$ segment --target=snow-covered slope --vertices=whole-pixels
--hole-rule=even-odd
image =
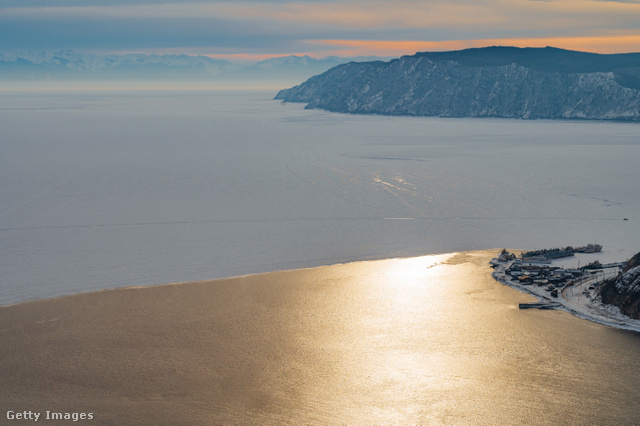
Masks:
[[[281,91],[275,98],[293,102],[307,102],[309,107],[338,112],[393,115],[460,117],[498,117],[532,119],[546,118],[559,119],[587,119],[640,120],[640,54],[616,55],[600,55],[549,48],[541,49],[526,49],[493,47],[456,52],[422,53],[386,62],[351,63],[338,66],[295,87]]]
[[[614,305],[619,307],[621,312],[634,318],[640,319],[640,252],[629,261],[627,267],[619,276],[605,284],[601,290],[601,294],[603,302],[609,304]]]

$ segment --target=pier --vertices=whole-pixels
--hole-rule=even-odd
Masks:
[[[554,309],[560,307],[561,305],[560,303],[552,302],[547,302],[545,303],[520,303],[519,305],[519,309]]]

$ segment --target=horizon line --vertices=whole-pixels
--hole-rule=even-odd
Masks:
[[[293,56],[300,57],[308,56],[315,59],[321,59],[329,57],[339,57],[343,58],[372,56],[381,57],[400,57],[424,52],[453,51],[475,48],[499,47],[536,48],[554,47],[560,49],[602,54],[640,53],[640,35],[631,34],[596,37],[592,36],[544,38],[512,38],[432,41],[412,40],[348,40],[340,39],[308,40],[303,42],[315,48],[295,52],[279,53],[249,53],[245,52],[225,53],[210,52],[208,48],[183,47],[179,48],[123,49],[79,49],[67,48],[39,50],[39,52],[54,52],[68,50],[75,52],[93,53],[106,56],[111,54],[120,55],[130,54],[202,56],[234,62],[248,63]],[[4,52],[12,52],[37,51],[31,49],[8,49]]]

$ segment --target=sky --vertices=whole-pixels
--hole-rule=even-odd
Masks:
[[[603,53],[640,52],[640,0],[464,0],[460,1],[404,0],[317,0],[295,1],[273,0],[262,1],[108,0],[0,0],[0,50],[56,51],[62,49],[99,53],[141,53],[202,55],[233,60],[262,60],[270,57],[291,55],[330,56],[399,56],[422,51],[449,50],[496,45],[543,47],[548,46]]]

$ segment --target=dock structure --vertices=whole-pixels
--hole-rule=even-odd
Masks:
[[[544,303],[520,303],[519,305],[519,309],[554,309],[562,306],[561,305],[560,303],[552,302],[546,302]]]

